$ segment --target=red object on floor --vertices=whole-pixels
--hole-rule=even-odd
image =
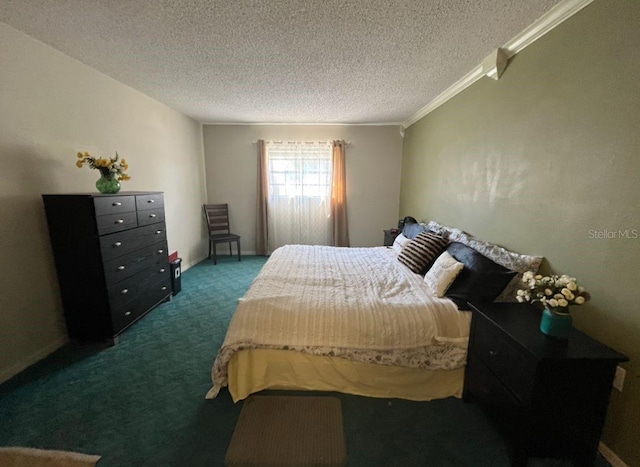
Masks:
[[[177,251],[173,251],[169,256],[169,262],[175,261],[178,257],[178,253]]]

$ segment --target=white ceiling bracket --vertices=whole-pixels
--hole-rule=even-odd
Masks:
[[[484,59],[482,66],[483,74],[495,80],[498,80],[506,68],[508,63],[508,58],[505,52],[500,47]]]

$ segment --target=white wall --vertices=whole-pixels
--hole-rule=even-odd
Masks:
[[[255,252],[255,234],[257,167],[257,148],[254,143],[259,139],[270,140],[323,140],[344,139],[350,143],[346,150],[347,200],[350,240],[351,246],[358,247],[383,245],[383,230],[396,226],[399,216],[399,204],[402,155],[402,139],[398,126],[281,125],[205,125],[203,131],[208,199],[210,203],[229,203],[232,230],[242,236],[242,251],[250,253]],[[220,253],[224,255],[225,249],[220,247]]]
[[[179,251],[186,267],[206,255],[206,240],[202,226],[201,205],[206,199],[201,125],[189,118],[4,24],[0,23],[0,185],[0,240],[3,264],[0,270],[0,382],[56,349],[66,341],[66,333],[41,196],[46,193],[94,192],[99,173],[86,167],[79,169],[75,166],[77,151],[90,151],[93,155],[112,156],[116,151],[128,160],[132,179],[124,183],[122,190],[156,190],[165,192],[167,228],[169,248]]]

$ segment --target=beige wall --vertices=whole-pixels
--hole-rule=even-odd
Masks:
[[[96,155],[111,156],[117,151],[129,161],[132,180],[123,184],[123,190],[157,190],[165,192],[167,225],[169,248],[178,250],[186,267],[206,254],[206,240],[203,236],[200,207],[206,198],[201,125],[134,90],[31,38],[0,22],[0,161],[2,168],[0,172],[0,240],[3,264],[0,271],[0,382],[6,379],[57,348],[67,339],[42,201],[41,193],[94,192],[99,172],[86,168],[78,169],[75,165],[77,151],[89,151]]]
[[[242,251],[255,252],[255,228],[257,173],[257,147],[253,143],[260,139],[269,140],[314,140],[343,139],[351,143],[346,149],[347,198],[350,244],[357,247],[383,245],[383,230],[393,227],[397,224],[399,214],[398,210],[402,151],[402,139],[399,126],[329,126],[283,125],[204,125],[204,143],[206,164],[208,199],[210,203],[229,202],[232,229],[242,236]]]
[[[573,309],[575,326],[630,357],[631,361],[622,365],[627,371],[624,392],[613,391],[603,442],[630,465],[640,465],[640,444],[636,435],[640,417],[640,315],[638,311],[637,268],[640,263],[640,171],[640,108],[638,26],[640,3],[635,0],[598,0],[516,56],[499,81],[484,78],[409,128],[405,140],[402,177],[401,210],[419,213],[421,220],[435,219],[520,252],[546,256],[546,268],[573,275],[593,294],[590,304]],[[618,238],[596,238],[607,230],[614,233]],[[629,237],[619,237],[618,230],[628,231]]]

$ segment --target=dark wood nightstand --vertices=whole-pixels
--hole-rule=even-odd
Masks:
[[[383,246],[392,246],[396,237],[402,232],[398,229],[391,229],[387,230],[384,230],[384,241]]]
[[[505,437],[512,448],[512,466],[526,466],[528,457],[573,458],[576,465],[593,465],[596,456],[617,364],[629,360],[624,356],[573,328],[567,340],[558,340],[545,335],[538,329],[542,313],[530,304],[508,303],[469,304],[473,312],[463,395],[464,401],[478,401],[504,430]]]

